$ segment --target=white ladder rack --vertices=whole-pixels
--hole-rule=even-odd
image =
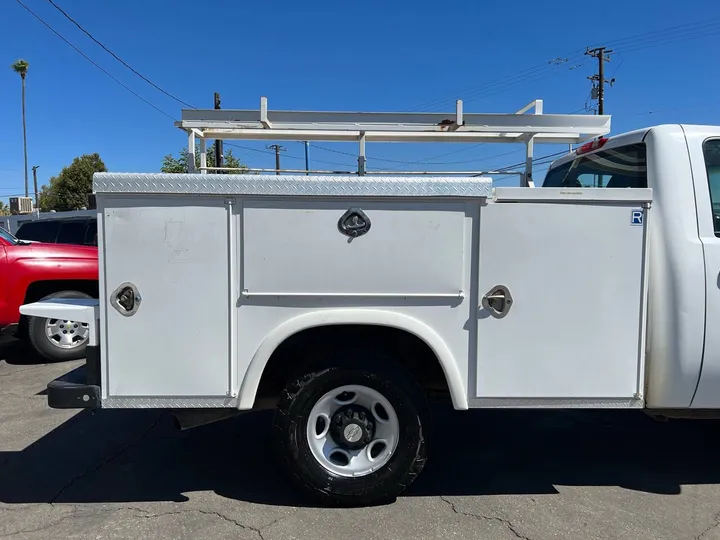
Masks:
[[[457,100],[455,113],[371,112],[268,111],[267,97],[262,97],[259,110],[182,109],[181,120],[174,124],[188,133],[188,151],[194,156],[196,137],[200,139],[200,173],[231,169],[224,167],[207,167],[206,144],[207,139],[236,140],[320,141],[355,141],[359,143],[357,175],[374,174],[392,175],[398,173],[372,173],[366,170],[365,142],[388,142],[523,143],[526,147],[526,166],[524,172],[510,172],[523,175],[525,185],[532,186],[532,166],[534,143],[563,144],[578,144],[610,133],[610,115],[543,114],[543,100],[536,100],[512,114],[463,114],[463,101]],[[409,172],[401,174],[482,174],[477,172]],[[188,160],[189,173],[197,171],[194,160]],[[337,174],[338,171],[307,171],[312,172]],[[508,171],[482,171],[486,174]]]

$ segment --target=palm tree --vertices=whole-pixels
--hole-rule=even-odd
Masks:
[[[9,206],[5,203],[1,201],[0,202],[0,216],[5,216],[10,215],[10,210]]]
[[[19,59],[11,65],[11,68],[20,75],[22,82],[22,110],[23,132],[24,160],[25,184],[25,196],[28,197],[28,169],[27,150],[26,127],[25,97],[26,77],[30,63],[23,59]]]

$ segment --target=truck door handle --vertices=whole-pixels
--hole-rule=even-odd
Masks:
[[[508,288],[502,285],[497,285],[482,297],[481,302],[482,307],[493,317],[499,319],[505,317],[509,311],[513,303],[513,298]]]

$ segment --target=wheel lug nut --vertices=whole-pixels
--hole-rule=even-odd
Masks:
[[[364,420],[365,420],[366,416],[364,412],[362,410],[359,414],[359,419]]]

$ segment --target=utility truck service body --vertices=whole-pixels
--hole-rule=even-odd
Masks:
[[[264,100],[259,116],[248,111],[184,111],[180,127],[188,131],[191,150],[200,134],[203,158],[206,138],[253,138],[283,140],[360,140],[359,175],[210,174],[202,157],[200,170],[182,174],[97,173],[93,181],[98,203],[100,301],[38,302],[21,307],[23,314],[88,321],[91,332],[86,365],[47,385],[50,407],[165,408],[215,419],[230,412],[273,405],[279,456],[301,487],[331,503],[366,504],[397,495],[411,483],[425,464],[430,395],[446,394],[455,408],[639,408],[677,415],[720,408],[720,281],[720,218],[712,200],[720,201],[720,127],[660,126],[607,139],[609,117],[543,115],[538,101],[535,114],[463,115],[461,105],[449,122],[444,115],[403,115],[334,113],[268,112]],[[494,189],[488,176],[370,175],[365,169],[365,140],[445,140],[525,143],[530,165],[534,143],[590,142],[551,165],[544,187],[533,187],[530,167],[522,175],[526,187]]]

